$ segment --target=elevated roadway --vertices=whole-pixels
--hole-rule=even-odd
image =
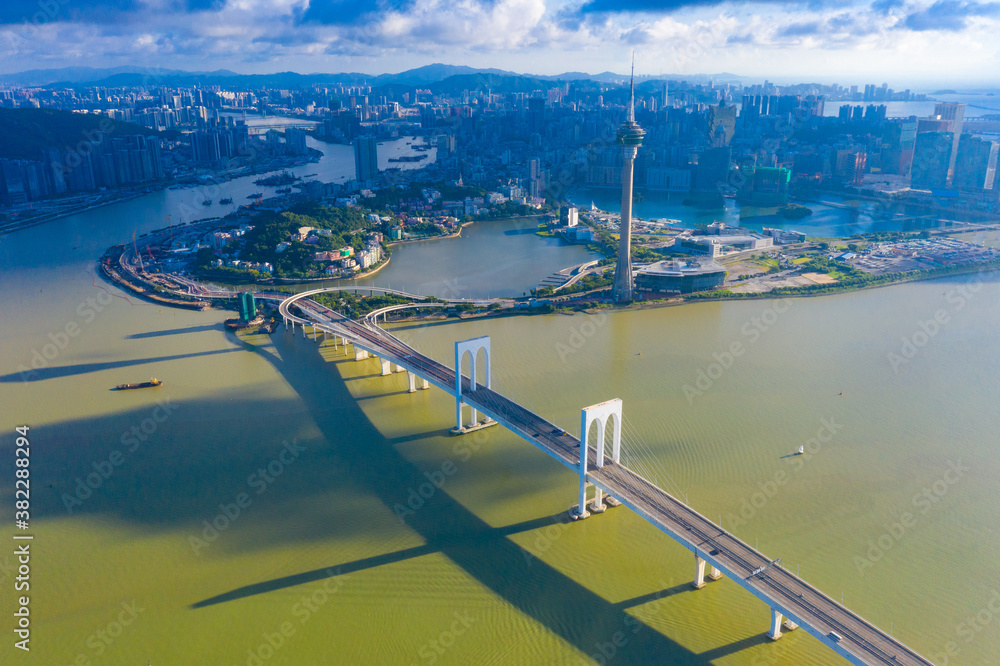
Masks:
[[[787,630],[801,627],[851,663],[861,665],[932,666],[932,662],[775,562],[654,484],[615,460],[603,460],[602,467],[594,447],[587,446],[585,468],[581,464],[581,441],[544,418],[486,386],[463,375],[458,385],[454,370],[420,353],[369,321],[362,323],[340,315],[307,298],[325,290],[313,290],[283,300],[278,309],[285,322],[295,325],[338,336],[355,346],[422,378],[494,420],[573,471],[585,469],[586,481],[631,509],[693,553],[696,559],[695,587],[702,585],[706,563],[714,573],[726,575],[771,608],[770,638],[779,639],[783,625]]]

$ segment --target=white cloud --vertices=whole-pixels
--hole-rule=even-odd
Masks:
[[[995,44],[996,20],[983,16],[970,18],[968,27],[958,32],[925,31],[917,33],[900,27],[904,17],[918,8],[915,4],[877,12],[869,6],[840,5],[829,9],[787,4],[737,4],[708,8],[686,8],[668,15],[632,14],[579,14],[579,3],[535,0],[415,0],[404,8],[384,12],[352,25],[298,24],[310,0],[228,0],[220,10],[190,14],[179,11],[174,0],[149,0],[146,8],[121,21],[105,24],[50,22],[29,30],[14,26],[0,28],[0,53],[7,71],[74,64],[108,65],[144,63],[157,66],[196,69],[227,67],[241,71],[396,71],[437,61],[537,72],[624,70],[631,48],[639,48],[638,71],[686,74],[727,71],[747,75],[812,78],[844,77],[853,72],[882,78],[931,74],[956,78],[987,77],[998,61]]]

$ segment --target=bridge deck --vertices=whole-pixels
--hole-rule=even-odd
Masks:
[[[596,469],[596,452],[591,448],[588,452],[588,480],[629,507],[698,556],[720,569],[726,575],[853,663],[934,666],[931,662],[873,625],[860,616],[778,565],[771,565],[771,559],[743,542],[654,484],[622,465],[606,460],[603,468]],[[383,330],[370,328],[304,299],[295,303],[317,328],[350,339],[355,344],[420,376],[455,396],[455,371],[415,350]],[[571,469],[578,470],[580,441],[519,404],[480,384],[473,389],[468,378],[463,376],[463,401],[497,421]],[[307,321],[290,313],[287,302],[282,304],[282,314],[300,323]],[[841,638],[830,638],[833,631]]]

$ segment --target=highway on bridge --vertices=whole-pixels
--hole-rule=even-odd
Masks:
[[[605,458],[603,467],[597,467],[596,451],[589,446],[587,480],[631,509],[767,604],[773,610],[804,629],[853,664],[932,665],[932,662],[729,533],[659,487],[620,464]],[[424,355],[370,322],[366,324],[344,317],[307,298],[327,290],[311,290],[284,300],[278,309],[285,320],[343,337],[355,346],[403,368],[456,396],[456,371]],[[580,440],[533,412],[479,383],[474,388],[463,374],[462,401],[496,421],[576,472],[580,465]]]

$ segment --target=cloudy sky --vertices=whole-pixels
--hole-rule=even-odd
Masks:
[[[240,73],[356,71],[377,74],[438,62],[547,74],[569,71],[627,71],[630,50],[637,49],[637,72],[647,74],[732,73],[783,82],[806,81],[838,82],[843,85],[888,82],[894,87],[995,85],[1000,63],[1000,2],[968,0],[876,0],[872,3],[838,0],[718,2],[695,0],[1,0],[0,5],[0,74],[48,67],[138,65],[191,70],[231,69]]]

